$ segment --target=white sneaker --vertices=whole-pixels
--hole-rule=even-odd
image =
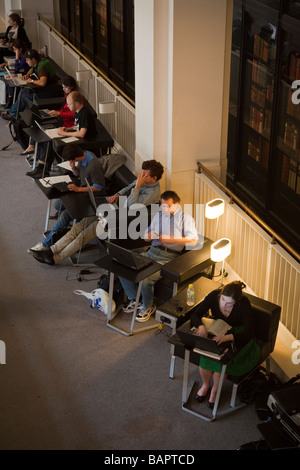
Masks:
[[[144,322],[148,321],[153,313],[155,313],[156,309],[156,308],[155,304],[147,309],[141,308],[143,309],[140,309],[136,317],[136,321],[140,322]]]
[[[137,301],[133,299],[132,301],[131,299],[127,306],[125,306],[121,309],[126,313],[133,313],[135,309],[136,302]],[[138,305],[138,311],[142,308],[142,304],[141,301]]]
[[[28,253],[32,253],[32,251],[41,251],[46,250],[49,248],[44,245],[43,244],[42,242],[38,242],[36,245],[31,248],[30,247],[27,251]]]

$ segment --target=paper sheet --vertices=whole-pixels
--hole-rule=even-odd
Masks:
[[[40,183],[45,187],[50,187],[54,184],[56,183],[63,182],[71,183],[72,181],[69,175],[62,175],[60,176],[56,176],[44,178],[39,179]]]

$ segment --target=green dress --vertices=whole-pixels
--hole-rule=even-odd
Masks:
[[[234,338],[234,344],[237,350],[237,353],[231,362],[227,366],[226,373],[231,375],[240,376],[245,374],[251,370],[258,362],[260,355],[260,349],[255,339],[253,314],[250,303],[247,297],[243,296],[240,301],[236,302],[229,316],[225,318],[219,307],[219,300],[220,288],[211,292],[199,305],[197,310],[192,314],[191,319],[192,325],[197,327],[202,324],[202,318],[210,310],[214,318],[220,318],[226,321],[232,328],[227,332],[233,334]],[[204,357],[200,357],[200,367],[204,369],[216,372],[221,372],[222,364],[212,359]]]

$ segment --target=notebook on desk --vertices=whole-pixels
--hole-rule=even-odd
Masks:
[[[221,359],[223,355],[227,352],[228,348],[228,343],[223,343],[218,345],[216,341],[209,337],[208,338],[200,337],[195,334],[195,329],[191,327],[190,321],[184,322],[184,324],[177,328],[176,332],[179,338],[185,347],[192,350],[196,348],[196,349],[204,351],[208,353],[210,357],[217,359]]]
[[[126,249],[111,242],[106,241],[108,252],[111,256],[113,260],[127,267],[128,268],[133,269],[137,271],[143,269],[152,264],[152,260],[151,259]]]

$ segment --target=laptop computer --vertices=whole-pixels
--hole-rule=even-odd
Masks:
[[[48,110],[44,109],[39,109],[32,101],[27,98],[25,98],[30,109],[32,113],[40,119],[43,120],[49,119],[53,119],[54,118],[50,116],[47,111],[50,111]]]
[[[206,338],[195,335],[195,329],[191,327],[190,321],[188,321],[177,328],[176,332],[179,338],[182,342],[187,348],[192,350],[196,348],[197,349],[210,353],[212,358],[221,359],[222,357],[228,349],[228,343],[223,343],[218,346],[217,342],[210,337]]]
[[[39,128],[42,132],[43,132],[51,139],[60,138],[60,139],[64,136],[60,136],[57,132],[57,131],[59,128],[54,126],[53,124],[41,124],[37,121],[35,119],[35,123]]]
[[[152,264],[154,262],[150,258],[140,255],[130,250],[128,250],[111,242],[106,241],[106,245],[108,250],[108,253],[112,256],[113,260],[131,269],[138,271]]]
[[[10,71],[6,66],[5,69],[9,77],[9,78],[15,86],[23,86],[29,84],[26,81],[26,80],[16,77],[13,77]]]
[[[107,198],[104,196],[95,196],[94,192],[91,187],[87,179],[85,177],[85,181],[88,188],[88,193],[90,201],[92,205],[95,210],[95,212],[97,211],[97,207],[101,204],[106,204],[107,202]]]

